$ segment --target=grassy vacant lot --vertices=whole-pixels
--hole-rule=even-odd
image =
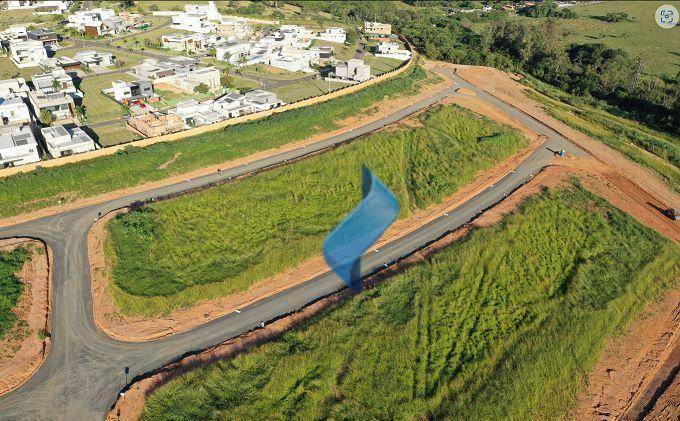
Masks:
[[[347,84],[336,82],[328,82],[321,79],[315,79],[313,80],[305,80],[292,84],[275,88],[267,88],[267,85],[263,88],[276,93],[279,98],[285,102],[292,102],[327,93],[330,85],[330,92],[348,85]]]
[[[366,110],[385,98],[411,95],[424,85],[433,81],[422,68],[417,67],[400,75],[352,94],[319,104],[278,114],[249,123],[231,126],[226,129],[167,143],[159,143],[144,148],[130,147],[116,154],[77,163],[43,169],[0,179],[0,217],[14,215],[56,204],[60,198],[70,201],[149,181],[162,179],[172,175],[241,157],[259,151],[304,139],[310,136],[334,130],[338,127],[338,122],[349,117],[364,114]],[[161,165],[171,160],[172,164],[162,167]]]
[[[563,190],[550,190],[527,200],[518,211],[492,227],[479,230],[424,262],[290,331],[279,340],[263,345],[244,355],[189,373],[158,389],[147,402],[142,420],[289,419],[566,419],[607,339],[617,334],[651,300],[680,279],[680,248],[581,188],[576,186]]]
[[[125,123],[121,121],[120,123],[113,125],[92,129],[98,137],[98,143],[104,147],[123,143],[127,143],[134,140],[140,139],[142,137],[125,128]]]
[[[19,77],[23,78],[27,81],[30,81],[31,77],[36,74],[41,72],[40,67],[18,68],[13,62],[10,55],[5,56],[7,57],[0,57],[0,79],[7,79]]]
[[[587,104],[568,94],[540,82],[533,80],[529,83],[545,95],[538,94],[528,91],[530,97],[542,104],[548,113],[572,127],[597,139],[622,153],[632,160],[653,170],[674,190],[680,192],[680,139],[666,133],[654,130],[636,122],[612,115],[598,107]]]
[[[125,115],[125,111],[122,106],[115,102],[113,98],[109,97],[102,93],[102,89],[108,89],[112,87],[112,81],[118,80],[129,81],[135,80],[135,78],[126,74],[109,74],[111,75],[93,76],[84,78],[80,84],[79,88],[83,93],[83,103],[86,109],[86,114],[88,123],[92,123],[111,120],[120,118]]]
[[[23,283],[15,275],[29,258],[29,252],[25,249],[20,247],[10,252],[6,252],[0,251],[0,341],[12,330],[17,316],[11,311],[16,305],[24,289]]]
[[[107,249],[112,264],[113,291],[117,303],[124,312],[151,315],[189,305],[201,299],[223,296],[246,289],[255,282],[276,274],[320,253],[323,239],[339,221],[360,199],[361,164],[365,163],[394,191],[400,202],[402,218],[441,200],[472,180],[477,172],[490,167],[519,150],[527,142],[521,135],[454,106],[440,106],[429,111],[418,119],[424,127],[378,133],[318,157],[255,176],[238,183],[225,185],[196,194],[175,199],[117,217],[109,224],[110,240]]]
[[[680,1],[652,2],[607,1],[595,4],[585,4],[572,8],[580,17],[574,20],[562,19],[558,21],[568,33],[565,39],[570,42],[587,43],[603,43],[614,48],[620,48],[635,56],[640,55],[646,59],[648,67],[658,70],[671,76],[675,76],[680,69],[680,32],[676,29],[662,29],[655,22],[654,15],[657,8],[663,4],[671,4],[680,9]],[[623,12],[628,14],[630,20],[610,23],[601,19],[611,12]]]

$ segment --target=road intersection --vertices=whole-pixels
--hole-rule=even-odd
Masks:
[[[442,68],[456,83],[375,122],[304,147],[265,158],[231,169],[111,200],[107,202],[76,209],[0,229],[0,238],[29,237],[44,240],[53,252],[52,347],[44,363],[24,385],[0,398],[0,419],[35,420],[49,419],[84,420],[103,419],[129,381],[136,376],[141,376],[191,353],[197,352],[256,328],[265,322],[297,310],[318,299],[338,291],[345,285],[332,273],[324,273],[310,280],[195,328],[160,339],[141,343],[125,342],[111,338],[97,328],[93,318],[91,288],[87,248],[88,233],[97,216],[131,204],[181,193],[279,165],[334,147],[398,121],[449,96],[460,95],[455,91],[460,87],[473,91],[478,98],[492,105],[547,139],[513,171],[458,207],[410,233],[362,257],[362,274],[370,274],[403,258],[470,221],[532,178],[554,158],[554,151],[565,150],[577,157],[585,153],[547,126],[470,84],[457,78],[449,68]],[[127,376],[124,367],[129,367],[131,373]]]

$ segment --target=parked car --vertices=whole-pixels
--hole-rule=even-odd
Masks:
[[[672,220],[678,220],[680,217],[680,210],[671,208],[667,208],[663,213]]]

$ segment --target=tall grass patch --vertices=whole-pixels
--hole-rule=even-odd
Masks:
[[[17,319],[16,315],[12,310],[16,305],[24,290],[24,284],[16,275],[30,256],[26,249],[20,247],[8,252],[0,251],[0,340],[4,339],[7,334],[11,331]]]
[[[620,332],[648,303],[680,279],[680,248],[592,194],[575,185],[562,190],[548,190],[526,200],[520,209],[492,227],[481,229],[416,266],[314,318],[276,340],[231,359],[189,373],[156,390],[146,403],[142,420],[287,419],[565,419],[607,339]]]
[[[160,203],[119,216],[110,222],[108,254],[111,262],[115,301],[126,312],[149,315],[165,312],[203,299],[226,295],[244,290],[257,281],[274,275],[321,253],[322,240],[361,199],[361,165],[366,164],[392,189],[400,202],[402,218],[443,199],[474,179],[477,172],[491,167],[503,159],[515,153],[528,143],[519,133],[455,106],[438,106],[419,116],[421,127],[380,132],[316,157],[230,184]]]
[[[288,111],[258,120],[228,127],[223,130],[207,133],[168,143],[159,143],[142,148],[130,146],[115,154],[61,166],[41,169],[0,179],[0,217],[15,215],[54,205],[61,199],[67,203],[75,200],[150,181],[159,180],[199,168],[223,162],[334,130],[343,119],[362,114],[384,99],[412,95],[437,78],[416,66],[395,77],[357,92],[320,104]],[[101,143],[107,144],[106,138],[101,138]]]

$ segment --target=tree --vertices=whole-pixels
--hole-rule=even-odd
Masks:
[[[229,71],[223,71],[220,76],[220,80],[221,86],[226,88],[231,87],[231,86],[233,82],[233,77],[227,72]]]
[[[74,112],[76,116],[81,122],[87,120],[86,109],[87,108],[83,105],[77,105],[74,110]]]
[[[151,4],[148,9],[148,10],[154,12],[152,11],[157,11],[159,10],[159,6],[156,4]]]
[[[59,83],[57,79],[53,79],[52,83],[52,87],[55,92],[57,92],[59,89]]]
[[[119,2],[119,6],[123,9],[127,9],[134,6],[135,5],[135,1],[131,0],[124,0]]]
[[[40,120],[44,125],[49,126],[54,122],[54,117],[50,111],[46,109],[44,109],[40,111]]]
[[[199,93],[205,94],[209,92],[209,88],[205,83],[201,83],[194,87],[194,92]]]

